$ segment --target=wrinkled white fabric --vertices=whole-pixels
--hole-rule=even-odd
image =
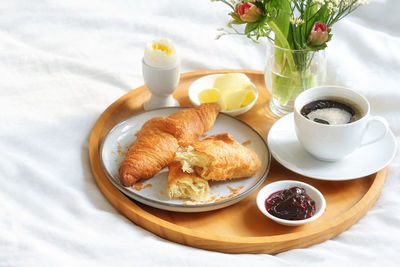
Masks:
[[[398,153],[387,169],[387,177],[380,197],[367,214],[348,230],[329,240],[307,248],[290,250],[276,255],[258,254],[227,254],[188,247],[165,240],[139,227],[124,217],[110,204],[97,187],[90,169],[88,151],[89,134],[96,120],[105,109],[118,98],[142,84],[141,64],[145,43],[157,37],[167,37],[175,41],[182,61],[182,72],[210,69],[248,69],[263,70],[265,41],[257,45],[241,36],[226,36],[216,41],[217,29],[224,26],[228,19],[228,9],[224,4],[207,1],[175,1],[81,0],[55,1],[5,0],[0,3],[0,266],[276,266],[295,265],[394,266],[399,263],[400,243],[400,157]],[[400,28],[398,21],[399,0],[373,0],[369,6],[363,7],[334,26],[332,39],[327,50],[330,83],[345,85],[361,92],[370,100],[373,114],[383,116],[388,120],[398,142],[400,138]]]

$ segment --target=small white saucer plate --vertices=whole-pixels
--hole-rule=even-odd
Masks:
[[[294,120],[294,114],[290,113],[277,121],[271,128],[268,137],[268,143],[272,156],[282,165],[295,173],[312,178],[335,181],[346,180],[361,178],[377,172],[387,166],[393,159],[397,150],[397,144],[393,134],[390,130],[384,138],[372,144],[361,147],[342,160],[334,162],[329,162],[321,161],[315,158],[305,150],[299,142],[295,133]],[[372,126],[365,135],[374,136],[379,129]]]
[[[138,188],[123,186],[119,179],[118,169],[123,159],[125,158],[124,153],[135,139],[135,134],[147,120],[159,116],[166,116],[184,108],[178,107],[167,107],[138,113],[114,126],[105,137],[100,148],[100,158],[104,172],[116,188],[129,197],[144,204],[157,208],[165,210],[183,212],[200,212],[220,209],[234,204],[248,196],[262,184],[266,177],[269,171],[271,156],[266,143],[262,137],[253,129],[245,123],[231,116],[224,114],[219,115],[212,129],[207,132],[207,135],[228,132],[240,143],[250,141],[247,147],[253,149],[259,157],[262,163],[262,167],[254,176],[242,179],[234,179],[221,182],[214,182],[210,183],[210,196],[213,200],[207,203],[191,204],[186,200],[174,199],[169,199],[167,192],[167,183],[168,167],[165,168],[151,178],[142,181],[142,186]],[[233,194],[232,190],[238,190],[238,194]]]

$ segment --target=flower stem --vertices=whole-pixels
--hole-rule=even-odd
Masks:
[[[273,21],[269,21],[268,24],[274,32],[275,34],[275,41],[278,40],[279,46],[288,50],[285,50],[287,60],[291,71],[295,71],[296,70],[296,66],[291,52],[291,48],[286,38],[283,34],[279,28]]]

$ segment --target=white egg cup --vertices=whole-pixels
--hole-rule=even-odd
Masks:
[[[150,100],[144,103],[144,109],[149,110],[164,107],[168,107],[179,106],[179,102],[173,98],[172,94],[179,82],[180,76],[180,65],[179,63],[175,66],[172,67],[162,68],[153,67],[147,64],[142,59],[142,64],[143,78],[146,85],[149,90],[152,94]]]

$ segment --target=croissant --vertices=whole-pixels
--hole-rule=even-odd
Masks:
[[[261,167],[261,162],[256,153],[256,152],[242,145],[234,140],[233,136],[228,133],[224,133],[211,136],[201,141],[194,142],[188,146],[180,146],[175,153],[175,159],[181,163],[183,171],[187,173],[195,173],[204,179],[209,180],[218,180],[218,181],[235,178],[240,178],[254,176]]]
[[[152,177],[168,164],[173,161],[175,151],[179,146],[183,146],[198,140],[202,134],[210,129],[213,125],[220,110],[219,104],[215,103],[207,103],[194,108],[184,109],[174,113],[167,117],[156,117],[148,120],[136,134],[137,139],[133,142],[128,150],[126,157],[122,162],[119,169],[120,180],[124,186],[131,186],[139,180]]]
[[[168,178],[168,183],[167,190],[169,198],[189,199],[193,201],[206,201],[209,197],[210,188],[207,180],[200,177],[194,173],[187,173],[182,171],[182,166],[180,162],[174,161],[168,165],[169,169]]]

